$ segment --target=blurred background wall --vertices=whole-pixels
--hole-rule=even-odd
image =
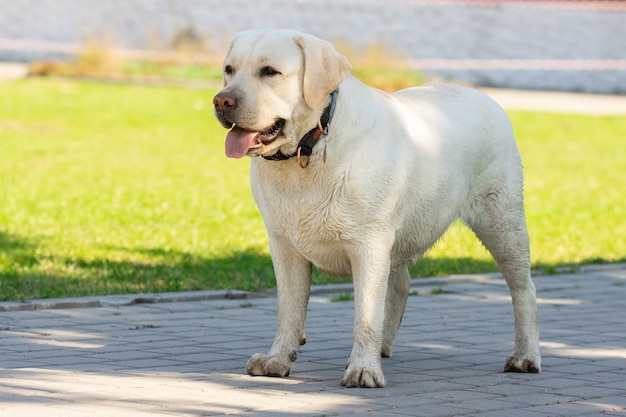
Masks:
[[[234,32],[250,28],[277,27],[298,29],[335,42],[345,42],[357,48],[377,45],[403,57],[410,66],[423,70],[428,76],[454,79],[475,85],[513,88],[558,90],[626,94],[626,1],[519,1],[513,0],[461,1],[388,0],[48,0],[12,0],[0,2],[0,61],[26,61],[67,56],[86,40],[97,40],[125,48],[160,50],[173,48],[181,37],[200,39],[206,54],[223,55]]]

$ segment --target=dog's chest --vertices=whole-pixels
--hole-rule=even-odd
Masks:
[[[347,231],[350,230],[349,217],[345,214],[349,210],[343,199],[338,199],[317,192],[311,193],[293,194],[289,196],[284,195],[265,200],[263,204],[259,204],[269,232],[276,235],[289,238],[298,248],[343,241],[347,238]]]
[[[353,217],[354,209],[350,200],[336,182],[310,180],[297,178],[298,172],[293,176],[279,181],[276,177],[263,182],[261,177],[251,181],[253,193],[263,217],[270,237],[288,241],[296,250],[320,268],[336,274],[351,274],[345,246],[349,243],[354,230]]]

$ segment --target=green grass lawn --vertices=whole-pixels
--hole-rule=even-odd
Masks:
[[[264,226],[249,191],[247,160],[227,160],[223,148],[225,132],[213,119],[211,101],[215,91],[100,84],[52,79],[31,79],[0,84],[0,300],[8,300],[101,294],[231,288],[259,290],[275,286]],[[526,199],[534,266],[545,270],[588,263],[626,260],[625,156],[626,117],[592,117],[511,112],[526,169]],[[416,276],[495,271],[491,258],[469,231],[457,223],[433,250],[410,271]],[[315,283],[336,282],[340,279],[316,273]]]

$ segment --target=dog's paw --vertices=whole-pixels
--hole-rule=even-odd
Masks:
[[[278,356],[270,356],[259,354],[254,354],[249,360],[246,366],[247,373],[252,376],[285,377],[289,375],[292,362],[283,361]]]
[[[537,373],[541,372],[541,359],[539,354],[535,355],[522,355],[514,353],[506,360],[504,368],[505,372]]]
[[[352,366],[348,365],[343,375],[341,385],[350,388],[350,387],[371,388],[382,388],[387,384],[381,368]]]

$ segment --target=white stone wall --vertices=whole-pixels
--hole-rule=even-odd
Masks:
[[[0,2],[0,40],[42,40],[72,44],[80,43],[86,37],[112,37],[117,45],[133,48],[159,48],[165,46],[174,33],[190,25],[200,34],[209,38],[214,48],[223,51],[234,33],[244,29],[262,27],[287,27],[309,32],[330,40],[342,39],[356,45],[378,44],[387,45],[412,60],[441,58],[468,59],[626,59],[626,5],[622,2],[562,2],[557,6],[551,6],[552,2],[528,2],[484,1],[479,5],[456,1],[383,0],[63,0],[8,0]],[[475,70],[446,68],[429,70],[430,75],[454,78],[477,85],[613,93],[626,93],[626,70],[600,71],[558,70]],[[47,55],[41,51],[15,51],[0,47],[0,60],[29,60]],[[597,8],[597,4],[613,4],[612,9]]]

